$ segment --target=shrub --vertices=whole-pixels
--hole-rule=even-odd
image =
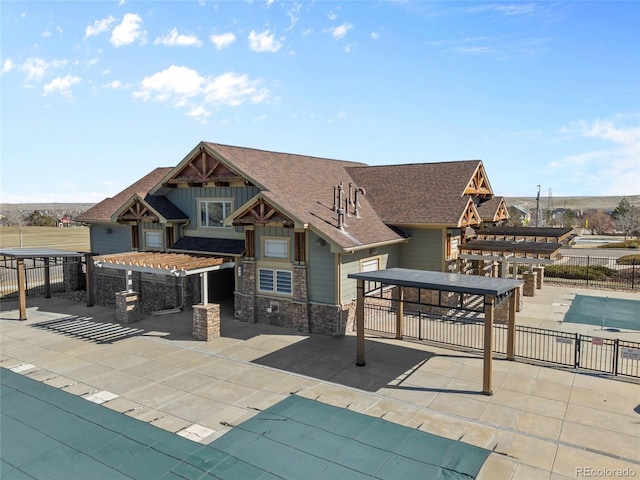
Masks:
[[[626,255],[621,257],[617,259],[617,263],[621,265],[640,265],[640,255],[636,254],[632,255]]]
[[[603,244],[598,246],[597,248],[621,248],[640,249],[640,240],[635,239],[633,240],[628,240],[620,242]]]
[[[570,265],[550,265],[545,268],[545,276],[552,277],[572,279],[593,280],[604,280],[616,274],[616,270],[603,266],[596,265],[591,267]]]

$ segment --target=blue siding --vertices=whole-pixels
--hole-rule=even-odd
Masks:
[[[336,275],[335,260],[336,254],[331,253],[329,243],[321,246],[316,243],[319,239],[317,235],[309,231],[308,236],[308,279],[309,283],[308,288],[310,301],[317,303],[329,304],[334,305],[338,303],[336,300]]]
[[[398,267],[399,255],[399,245],[393,245],[385,247],[378,247],[373,252],[368,249],[363,250],[350,255],[342,255],[341,282],[342,289],[341,296],[341,303],[346,303],[355,299],[357,295],[356,284],[356,280],[347,278],[350,273],[357,273],[361,271],[362,261],[377,258],[379,259],[379,269]]]
[[[442,271],[443,267],[444,251],[443,229],[413,229],[405,228],[403,229],[412,236],[411,240],[406,244],[401,244],[400,249],[400,267],[405,268],[438,271]]]
[[[90,234],[91,252],[98,254],[105,254],[126,252],[131,250],[131,233],[129,225],[122,225],[114,224],[110,225],[92,225],[90,228]]]

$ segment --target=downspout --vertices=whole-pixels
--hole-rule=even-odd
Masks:
[[[335,257],[337,261],[336,269],[337,275],[337,281],[336,283],[337,287],[336,292],[337,303],[339,307],[339,311],[338,312],[339,316],[338,327],[338,333],[342,332],[343,328],[342,321],[342,263],[342,254],[337,253]]]

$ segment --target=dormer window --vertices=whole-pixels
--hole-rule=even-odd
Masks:
[[[223,223],[224,219],[232,212],[232,201],[228,200],[199,200],[199,226],[203,228],[232,228],[229,226],[225,226]]]

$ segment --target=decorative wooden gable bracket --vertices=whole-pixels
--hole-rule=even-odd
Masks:
[[[504,199],[501,199],[501,200],[495,214],[493,221],[496,222],[503,220],[507,220],[509,217],[508,209],[507,208]]]
[[[462,216],[460,220],[459,226],[464,227],[478,225],[482,223],[480,216],[472,200],[470,200],[467,205],[465,211]]]
[[[294,227],[294,221],[267,203],[263,198],[260,198],[241,214],[233,219],[233,226],[258,225],[277,224],[281,224],[285,227],[291,228]]]
[[[159,217],[137,196],[132,199],[130,204],[118,215],[117,222],[122,223],[133,221],[139,221],[152,222],[156,223],[160,221]]]
[[[483,167],[481,163],[474,173],[463,194],[465,195],[480,196],[492,196],[493,194]]]
[[[200,148],[199,154],[196,155],[173,176],[165,182],[164,186],[175,186],[179,185],[196,186],[202,186],[208,184],[215,184],[215,186],[228,186],[233,184],[243,186],[249,183],[245,178],[239,175],[227,166],[211,156],[204,148]]]

